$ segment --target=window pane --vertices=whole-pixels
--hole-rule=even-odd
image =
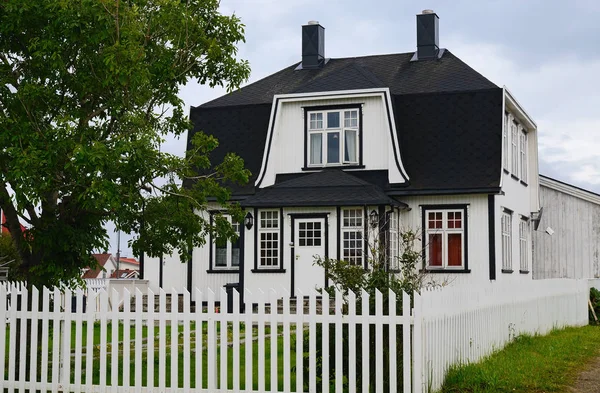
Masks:
[[[322,164],[322,134],[310,134],[310,164]]]
[[[429,266],[437,266],[442,267],[442,234],[430,234],[428,239],[429,257]]]
[[[351,111],[345,111],[344,114],[344,127],[358,127],[358,112],[357,110],[353,110]]]
[[[462,266],[462,234],[448,234],[448,266]]]
[[[357,131],[351,130],[345,130],[344,134],[345,138],[344,161],[347,162],[357,162]]]
[[[322,129],[323,127],[323,114],[321,113],[311,113],[310,116],[310,123],[309,128],[312,129]]]
[[[327,134],[327,163],[340,163],[340,149],[339,132],[331,132]]]
[[[240,250],[239,248],[233,248],[232,251],[232,266],[239,266]]]
[[[221,267],[226,266],[227,266],[227,260],[226,256],[227,252],[226,248],[218,248],[216,249],[216,253],[215,266]]]
[[[340,113],[338,112],[331,112],[327,113],[327,127],[330,128],[339,128],[340,126]]]

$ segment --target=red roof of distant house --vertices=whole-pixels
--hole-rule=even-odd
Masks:
[[[124,262],[132,264],[139,265],[139,263],[135,258],[131,258],[121,257],[119,259],[120,262]]]
[[[101,254],[92,254],[93,256],[97,261],[100,266],[100,267],[97,268],[92,270],[88,267],[84,274],[83,274],[82,278],[97,278],[99,273],[100,273],[108,260],[110,259],[111,255],[110,253],[103,253]]]

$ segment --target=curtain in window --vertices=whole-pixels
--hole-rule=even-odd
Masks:
[[[310,134],[310,152],[311,150],[310,159],[310,164],[322,164],[322,134]]]
[[[429,245],[428,243],[429,250],[429,266],[442,266],[442,234],[429,234]]]
[[[344,162],[357,162],[356,152],[357,152],[356,146],[357,140],[357,132],[353,130],[346,130],[344,134],[345,136],[345,151]]]
[[[448,234],[448,266],[462,266],[462,234]]]

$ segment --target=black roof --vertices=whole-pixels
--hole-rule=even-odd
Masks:
[[[240,205],[248,207],[315,206],[367,205],[384,205],[407,206],[391,198],[378,186],[370,183],[352,175],[353,172],[345,172],[341,170],[324,170],[315,173],[311,173],[264,188],[257,190],[256,194],[242,201]]]
[[[383,185],[381,181],[371,182],[390,195],[490,192],[498,192],[500,186],[502,125],[502,90],[447,50],[440,59],[411,62],[413,53],[331,59],[320,69],[296,70],[296,64],[238,90],[197,107],[192,107],[190,117],[195,129],[188,136],[200,130],[213,135],[219,140],[219,146],[210,157],[214,163],[220,162],[227,152],[235,152],[243,158],[246,166],[253,174],[246,186],[232,186],[234,197],[243,198],[256,192],[254,185],[262,163],[274,94],[302,93],[388,87],[390,89],[401,156],[409,181],[402,185]],[[283,191],[276,191],[283,197]]]
[[[323,68],[314,69],[296,70],[298,63],[231,93],[201,105],[203,107],[215,107],[271,103],[275,94],[306,93],[315,92],[388,87],[392,95],[431,93],[477,90],[498,87],[445,49],[442,57],[434,61],[410,61],[414,53],[407,53],[346,58],[330,59]]]

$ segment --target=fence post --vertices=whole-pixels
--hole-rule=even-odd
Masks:
[[[423,393],[423,376],[424,366],[423,349],[424,343],[422,331],[423,327],[422,306],[422,296],[415,292],[413,295],[414,297],[414,306],[412,311],[413,317],[413,393]]]

